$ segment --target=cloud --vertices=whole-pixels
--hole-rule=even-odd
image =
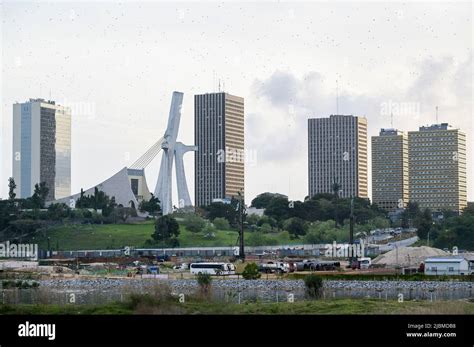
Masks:
[[[334,88],[325,78],[323,72],[311,71],[299,77],[291,72],[277,70],[266,79],[254,81],[251,93],[254,97],[247,104],[253,105],[246,118],[246,146],[258,150],[258,167],[252,172],[257,175],[253,180],[263,180],[269,175],[268,168],[276,164],[282,169],[271,174],[286,180],[285,168],[290,166],[297,167],[300,172],[298,178],[301,185],[306,185],[307,157],[307,118],[326,117],[336,113],[336,94]],[[432,58],[424,59],[413,66],[415,73],[410,83],[403,88],[394,89],[390,83],[370,94],[355,93],[345,90],[340,91],[339,100],[339,114],[350,114],[364,116],[368,119],[369,136],[377,135],[381,128],[391,127],[391,112],[395,128],[405,131],[417,130],[419,126],[436,123],[435,106],[439,106],[439,122],[447,122],[456,127],[460,128],[468,134],[468,158],[472,158],[473,117],[472,112],[472,55],[466,60],[458,62],[452,57]],[[468,177],[473,177],[473,161],[469,161]],[[473,195],[473,187],[469,186],[471,200]],[[391,108],[388,112],[384,109],[388,104]]]

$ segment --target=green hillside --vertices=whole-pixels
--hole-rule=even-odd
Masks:
[[[50,237],[50,245],[53,250],[77,250],[100,249],[113,249],[122,248],[126,246],[141,247],[146,247],[145,242],[150,239],[154,229],[153,221],[148,221],[144,222],[131,224],[72,224],[53,227],[41,232],[33,239],[28,242],[38,243],[40,249],[47,249],[47,238]],[[179,239],[180,247],[194,247],[203,246],[207,247],[218,246],[237,246],[238,235],[237,231],[229,230],[216,230],[213,237],[206,237],[204,232],[196,233],[191,232],[181,225]],[[269,244],[281,243],[280,244],[294,243],[299,241],[289,240],[284,233],[267,234],[263,242],[270,239]],[[252,239],[252,233],[246,233],[248,238]]]

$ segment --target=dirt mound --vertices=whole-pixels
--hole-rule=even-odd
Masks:
[[[373,264],[384,264],[387,266],[394,266],[398,265],[406,267],[416,267],[420,265],[426,258],[438,256],[445,256],[450,254],[440,249],[424,246],[419,247],[405,247],[397,248],[379,256],[372,261]]]

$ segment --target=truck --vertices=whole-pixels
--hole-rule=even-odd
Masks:
[[[296,265],[296,270],[299,271],[330,271],[335,270],[340,267],[340,262],[338,261],[325,260],[315,259],[311,259],[307,260],[303,260],[302,262],[298,262]]]
[[[287,273],[290,271],[290,267],[288,263],[284,262],[269,262],[267,263],[263,263],[259,264],[258,268],[260,272],[269,273]]]
[[[371,258],[369,257],[364,257],[360,258],[356,259],[358,260],[353,261],[352,265],[352,269],[367,269],[371,267]]]

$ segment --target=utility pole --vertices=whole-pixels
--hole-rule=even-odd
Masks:
[[[350,208],[350,226],[349,249],[352,250],[353,250],[354,237],[354,199],[355,198],[351,197]],[[355,253],[351,251],[349,259],[349,263],[350,267],[352,267],[353,257],[353,253]]]
[[[238,194],[239,198],[239,203],[238,214],[240,230],[239,233],[239,256],[242,261],[246,260],[245,259],[244,242],[244,219],[243,202],[243,198],[241,193],[239,190]]]

